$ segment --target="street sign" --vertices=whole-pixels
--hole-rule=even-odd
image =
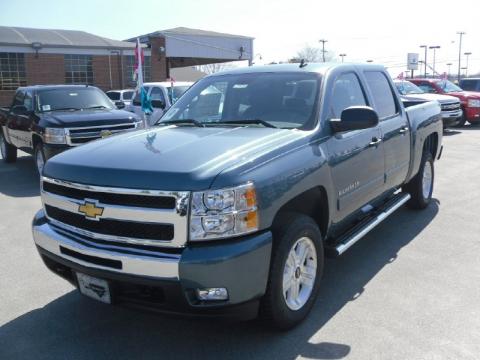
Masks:
[[[419,54],[417,53],[408,53],[407,60],[407,66],[408,70],[418,70],[418,62]]]

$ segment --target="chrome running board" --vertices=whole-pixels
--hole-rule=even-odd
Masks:
[[[404,204],[411,198],[410,194],[397,194],[394,198],[387,202],[380,212],[366,222],[363,222],[353,228],[344,235],[340,237],[338,243],[329,249],[333,256],[340,256],[364,236],[368,233]]]

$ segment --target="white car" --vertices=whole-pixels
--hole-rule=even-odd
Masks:
[[[173,92],[172,89],[172,82],[150,82],[148,83],[144,83],[144,88],[146,89],[147,93],[152,101],[153,112],[149,117],[148,122],[150,126],[156,123],[160,119],[164,112],[164,110],[169,108],[194,82],[173,82]],[[130,106],[126,107],[126,110],[130,111],[140,116],[143,116],[141,108],[140,95],[138,91],[137,91]]]
[[[123,90],[111,90],[106,92],[106,94],[114,103],[117,107],[122,107],[122,103],[123,103],[123,107],[127,107],[127,106],[131,105],[135,91],[134,89],[125,89]]]
[[[394,83],[404,100],[413,102],[432,101],[438,101],[440,104],[442,112],[441,112],[444,128],[457,125],[460,121],[463,115],[460,102],[458,98],[452,96],[439,94],[427,93],[416,85],[406,80],[394,80]]]

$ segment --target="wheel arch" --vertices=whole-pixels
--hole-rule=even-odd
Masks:
[[[329,220],[330,222],[328,196],[325,187],[321,186],[317,186],[308,190],[307,190],[291,199],[279,208],[273,219],[272,227],[275,228],[279,226],[284,221],[282,221],[288,214],[297,213],[311,217],[317,224],[324,239],[325,239],[328,232]]]

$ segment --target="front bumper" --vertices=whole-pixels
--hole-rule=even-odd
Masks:
[[[33,222],[33,237],[40,255],[48,268],[77,286],[74,272],[79,272],[107,280],[110,284],[112,295],[112,303],[133,306],[168,313],[203,316],[210,316],[240,319],[251,319],[257,315],[259,300],[265,292],[269,271],[272,236],[269,231],[235,240],[216,242],[191,246],[177,252],[164,253],[157,250],[145,249],[140,250],[95,243],[85,238],[58,229],[48,223],[43,211],[39,211]],[[228,301],[202,302],[196,298],[195,289],[209,287],[226,287],[229,294]]]
[[[480,108],[472,108],[468,107],[466,108],[465,109],[465,117],[468,122],[473,123],[479,123],[480,121]]]
[[[70,149],[72,148],[71,146],[60,144],[52,144],[44,143],[43,148],[44,153],[46,160],[47,160],[60,153]]]
[[[463,114],[463,112],[460,108],[460,110],[452,111],[442,111],[441,115],[444,127],[447,127],[457,125],[461,119]]]

